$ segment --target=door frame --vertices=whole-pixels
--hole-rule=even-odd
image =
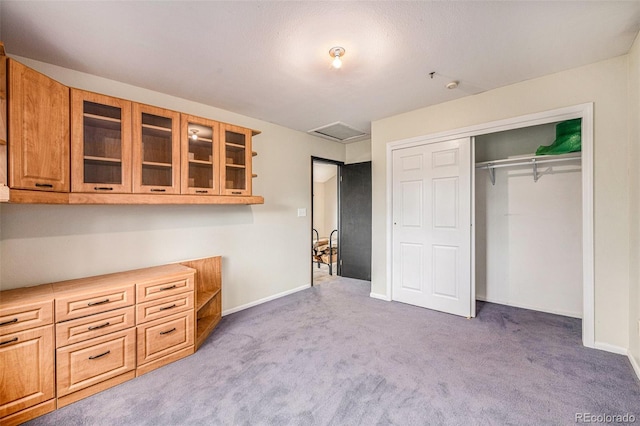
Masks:
[[[393,191],[392,156],[394,150],[444,141],[455,138],[470,137],[474,147],[474,137],[486,134],[557,122],[582,117],[582,163],[581,167],[582,189],[582,263],[583,285],[582,336],[583,346],[595,348],[595,293],[594,258],[594,184],[593,171],[594,159],[593,142],[594,138],[593,127],[593,102],[495,121],[391,142],[386,145],[386,192],[387,206],[386,217],[387,239],[386,256],[387,270],[386,279],[388,300],[392,300],[392,246],[393,230],[392,203]],[[475,250],[472,244],[471,269],[472,313],[475,313]],[[475,198],[471,198],[472,217],[470,240],[475,242]],[[475,172],[475,159],[472,152],[472,176]],[[472,188],[475,183],[472,177]]]
[[[314,221],[313,222],[314,214],[314,170],[313,166],[316,162],[336,165],[337,169],[337,188],[336,192],[337,198],[337,208],[338,212],[337,217],[338,241],[341,241],[341,219],[340,215],[341,209],[340,199],[342,166],[346,163],[341,161],[328,159],[320,157],[311,156],[311,180],[310,184],[311,206],[311,227],[310,231],[311,237],[310,241],[312,246],[313,237]],[[341,261],[340,244],[338,245],[335,275],[339,276],[341,272]],[[313,267],[315,262],[311,261],[310,277],[311,287],[315,286],[313,277],[314,273]]]

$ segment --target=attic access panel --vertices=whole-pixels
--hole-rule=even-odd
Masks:
[[[343,143],[353,142],[360,139],[370,136],[366,133],[341,122],[335,122],[330,124],[313,129],[308,131],[308,133],[317,136],[330,140]]]

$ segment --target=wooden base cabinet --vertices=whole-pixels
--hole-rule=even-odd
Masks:
[[[53,320],[53,294],[50,286],[40,286],[33,289],[21,289],[2,292],[0,299],[0,378],[0,424],[5,425],[18,424],[55,409],[54,343]]]
[[[221,258],[217,256],[167,265],[0,292],[0,425],[16,425],[104,390],[192,354],[202,344],[221,319]]]

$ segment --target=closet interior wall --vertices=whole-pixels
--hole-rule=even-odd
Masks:
[[[476,298],[480,300],[580,318],[582,314],[583,285],[582,278],[582,180],[580,159],[564,162],[538,165],[538,181],[534,182],[532,165],[495,168],[495,186],[491,182],[488,169],[475,169]],[[538,146],[551,144],[555,138],[555,123],[483,135],[475,138],[475,163],[534,154]]]

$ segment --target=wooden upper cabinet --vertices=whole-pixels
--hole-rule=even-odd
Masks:
[[[76,89],[71,89],[71,138],[72,192],[117,193],[132,193],[131,172],[132,168],[131,125],[131,102],[125,100]]]
[[[180,113],[151,106],[133,103],[133,193],[180,194]]]
[[[70,187],[69,168],[69,88],[15,61],[9,59],[9,89],[8,93],[9,103],[9,186],[13,188],[64,192],[68,192]]]
[[[220,195],[219,181],[220,175],[218,168],[219,160],[219,122],[189,115],[182,114],[181,123],[181,193],[186,194],[209,195]]]
[[[252,191],[251,185],[252,181],[252,151],[251,146],[252,130],[227,124],[221,125],[221,168],[221,195],[251,195]]]

